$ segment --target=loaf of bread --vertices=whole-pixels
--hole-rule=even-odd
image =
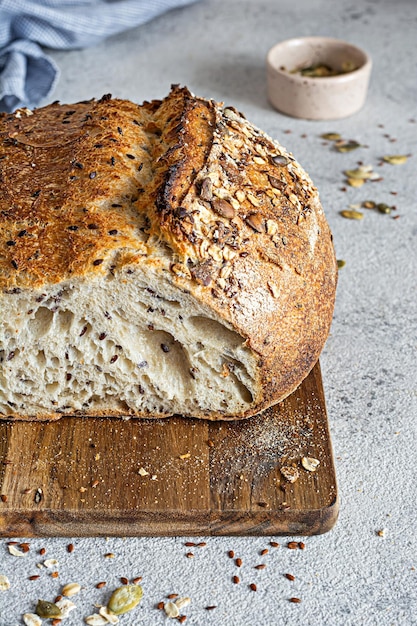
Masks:
[[[211,419],[236,419],[250,416],[290,395],[313,368],[328,335],[334,304],[337,270],[331,236],[315,186],[291,154],[232,108],[193,96],[187,89],[174,86],[166,99],[140,105],[108,96],[67,106],[57,102],[34,111],[23,109],[0,117],[0,418],[49,421],[63,415],[161,417],[176,414]]]

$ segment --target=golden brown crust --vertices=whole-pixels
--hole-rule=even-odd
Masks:
[[[251,409],[233,418],[246,417],[288,396],[312,369],[328,335],[333,312],[337,273],[331,235],[315,188],[303,170],[282,147],[246,121],[236,110],[192,96],[187,90],[174,86],[168,98],[139,106],[107,97],[71,106],[54,104],[29,114],[0,116],[0,288],[7,290],[15,288],[38,288],[78,277],[119,270],[124,264],[159,263],[156,242],[165,242],[176,262],[170,264],[172,282],[189,291],[195,298],[211,308],[243,336],[259,358],[258,394]],[[199,417],[232,419],[222,413],[207,413]]]

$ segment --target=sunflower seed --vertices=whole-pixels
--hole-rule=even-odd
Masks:
[[[114,591],[106,607],[115,615],[120,615],[130,611],[136,606],[138,605],[143,595],[142,587],[138,585],[125,585],[119,588]]]
[[[81,586],[77,583],[69,583],[62,588],[61,593],[63,596],[67,597],[71,597],[79,593],[81,589]]]
[[[221,216],[231,220],[235,215],[235,210],[231,204],[225,200],[220,198],[215,198],[211,203],[213,210]]]
[[[276,165],[280,166],[284,166],[288,164],[289,163],[289,159],[283,155],[276,155],[271,157],[272,162]]]
[[[304,469],[311,472],[315,472],[319,466],[320,462],[318,459],[310,457],[304,457],[301,459],[301,463]]]
[[[261,233],[264,231],[263,220],[262,216],[258,213],[250,213],[245,219],[246,223],[254,230],[259,233]]]
[[[359,220],[363,219],[363,213],[360,212],[355,210],[343,210],[339,212],[341,216],[348,219]]]
[[[409,158],[405,155],[387,155],[383,157],[383,161],[395,165],[397,165],[405,163],[408,159]]]
[[[4,591],[9,589],[10,587],[10,582],[6,575],[0,575],[0,591]]]
[[[330,133],[324,133],[320,135],[321,138],[325,140],[332,141],[336,141],[340,139],[341,139],[341,135],[338,133],[328,132]]]

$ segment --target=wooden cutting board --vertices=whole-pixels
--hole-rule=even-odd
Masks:
[[[318,363],[309,376],[288,399],[253,418],[238,422],[211,422],[175,417],[163,420],[131,420],[92,418],[66,418],[50,423],[0,422],[0,537],[58,536],[258,535],[295,534],[309,535],[327,532],[337,520],[338,502],[336,481],[320,369]],[[295,466],[299,471],[299,478],[294,484],[285,480],[279,469],[284,466]],[[315,472],[306,471],[299,462],[303,456],[317,458],[321,463]]]

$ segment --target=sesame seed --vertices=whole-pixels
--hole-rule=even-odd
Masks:
[[[99,340],[104,340],[106,337],[107,336],[106,333],[102,332],[99,336]]]
[[[170,347],[166,344],[161,343],[161,348],[164,353],[168,353],[170,351]]]
[[[94,179],[97,175],[98,174],[94,171],[89,173],[89,177],[90,179]]]
[[[132,160],[136,159],[135,158],[135,156],[131,154],[126,154],[126,157]]]
[[[114,166],[115,164],[115,158],[112,156],[110,160],[111,165]]]
[[[22,237],[26,235],[27,233],[28,232],[24,229],[20,231],[19,230],[18,237]]]
[[[7,247],[8,246],[12,246],[16,245],[16,242],[12,240],[10,240],[6,242]]]
[[[122,128],[119,126],[117,128],[118,133],[121,135],[123,134]]]
[[[74,166],[79,169],[83,169],[83,167],[84,167],[82,163],[78,162],[76,162],[75,161]]]
[[[118,234],[118,233],[117,229],[113,229],[109,231],[108,230],[108,234],[112,236],[114,236]]]
[[[16,261],[14,259],[13,261],[12,259],[11,264],[13,267],[13,268],[17,270],[18,269],[18,265]]]
[[[88,225],[88,229],[92,230],[96,230],[100,227],[97,224],[91,223],[89,224]]]
[[[72,231],[76,231],[78,230],[78,226],[74,225],[70,225],[72,226],[68,226],[68,230]]]
[[[97,259],[93,261],[93,265],[96,266],[97,266],[103,263],[103,259]]]
[[[114,355],[110,360],[110,362],[111,364],[117,361],[118,357],[118,355]]]

